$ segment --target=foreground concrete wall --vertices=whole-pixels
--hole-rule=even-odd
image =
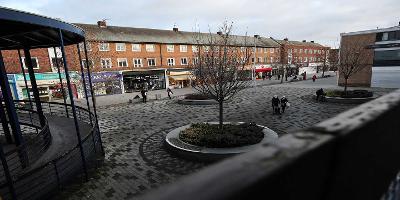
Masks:
[[[400,104],[400,89],[394,92],[350,110],[306,130],[283,136],[276,143],[266,144],[254,151],[228,159],[207,168],[197,173],[183,178],[175,183],[149,193],[141,199],[189,199],[193,200],[224,199],[274,199],[361,199],[365,200],[379,199],[384,193],[400,168],[400,144],[399,124]]]

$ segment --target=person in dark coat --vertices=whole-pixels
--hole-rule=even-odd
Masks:
[[[282,113],[286,112],[285,111],[285,109],[287,105],[288,101],[286,97],[284,96],[283,96],[280,101],[281,107],[282,109]]]
[[[167,93],[170,100],[171,98],[171,94],[173,94],[172,90],[168,87],[167,89]]]
[[[147,101],[147,92],[144,88],[143,90],[142,88],[141,93],[143,99],[143,103],[146,103]]]
[[[279,108],[280,101],[277,95],[273,95],[275,96],[272,98],[273,115],[274,114],[280,114],[280,106]]]
[[[323,98],[324,92],[322,88],[321,88],[317,90],[316,93],[316,101],[322,100]]]
[[[314,83],[317,78],[315,74],[314,74],[312,78],[312,79]]]

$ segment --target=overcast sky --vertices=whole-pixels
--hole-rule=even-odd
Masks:
[[[395,26],[400,20],[400,0],[330,0],[322,1],[300,0],[277,0],[273,1],[267,0],[185,0],[73,0],[0,0],[0,6],[12,8],[31,12],[55,18],[59,18],[68,22],[91,23],[93,24],[102,19],[106,19],[109,25],[163,29],[172,29],[175,23],[180,30],[191,31],[198,27],[202,32],[206,32],[210,29],[216,32],[220,24],[225,20],[234,22],[235,34],[246,34],[251,35],[258,34],[265,37],[272,37],[280,39],[287,37],[291,40],[312,40],[331,47],[338,46],[340,32],[346,32]]]

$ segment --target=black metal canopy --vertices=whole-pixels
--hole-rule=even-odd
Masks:
[[[75,44],[84,41],[84,31],[80,28],[74,25],[56,19],[25,12],[2,7],[0,7],[0,50],[7,50],[27,48],[31,49],[38,48],[45,48],[49,47],[60,46],[59,33],[61,29],[65,45]]]

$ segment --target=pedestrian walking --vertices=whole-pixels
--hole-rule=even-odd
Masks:
[[[290,105],[289,104],[288,99],[284,96],[283,96],[280,101],[282,112],[283,114],[285,111],[286,106]]]
[[[280,101],[277,95],[274,95],[274,96],[271,101],[272,102],[273,114],[280,114],[280,106],[279,108]]]
[[[147,92],[144,88],[141,90],[142,100],[143,98],[143,103],[146,103],[147,101]]]
[[[171,94],[173,94],[172,90],[168,87],[167,90],[167,92],[169,99],[173,99],[171,97]]]
[[[315,74],[314,74],[312,78],[312,79],[314,83],[317,78]]]

